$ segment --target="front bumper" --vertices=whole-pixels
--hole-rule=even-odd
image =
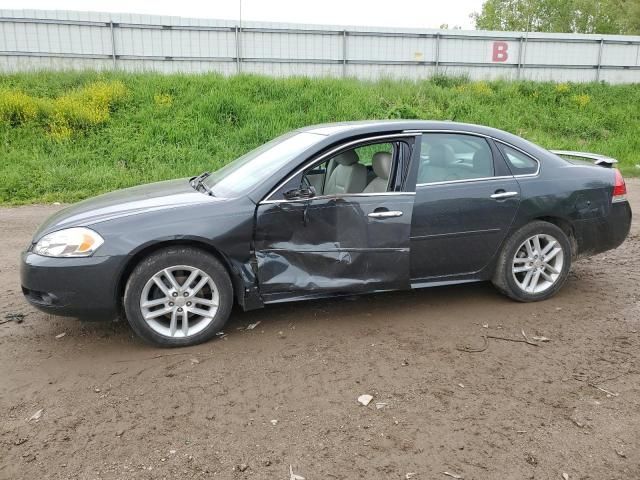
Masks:
[[[55,315],[76,317],[86,320],[106,320],[115,318],[119,315],[118,282],[122,261],[117,257],[54,258],[41,256],[30,252],[22,253],[20,273],[23,293],[30,304],[43,311]]]

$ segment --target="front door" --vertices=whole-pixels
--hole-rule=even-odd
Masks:
[[[422,136],[411,237],[411,249],[412,281],[415,285],[425,281],[446,281],[448,277],[473,274],[482,270],[491,260],[504,240],[518,208],[520,189],[518,182],[511,174],[491,140],[478,135],[453,133],[426,133]]]
[[[410,282],[410,247],[409,242],[414,196],[414,192],[403,191],[415,137],[394,135],[361,140],[337,147],[330,152],[308,162],[302,170],[277,187],[257,208],[254,246],[260,290],[265,302],[307,297],[409,288]]]

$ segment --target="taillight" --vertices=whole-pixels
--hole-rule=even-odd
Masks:
[[[612,202],[616,202],[625,201],[627,192],[625,182],[621,173],[618,169],[614,169],[615,181],[613,191]]]

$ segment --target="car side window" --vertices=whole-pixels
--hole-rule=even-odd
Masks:
[[[396,144],[392,142],[382,142],[369,144],[342,151],[328,160],[326,164],[325,175],[318,179],[312,179],[313,166],[311,171],[306,171],[305,176],[310,182],[315,184],[317,193],[324,195],[335,195],[359,193],[382,193],[388,190],[396,149]]]
[[[485,178],[494,176],[494,167],[492,151],[486,139],[475,135],[451,133],[426,133],[422,135],[419,167],[417,183],[427,183]]]
[[[379,142],[367,144],[344,150],[323,161],[314,164],[304,170],[301,175],[294,177],[276,193],[277,197],[292,200],[311,197],[367,193],[366,194],[384,193],[391,190],[396,182],[390,180],[393,176],[396,169],[394,164],[399,154],[399,145],[403,142]]]
[[[499,148],[505,159],[513,175],[522,175],[533,174],[537,173],[538,165],[537,161],[525,154],[511,147],[499,143]]]

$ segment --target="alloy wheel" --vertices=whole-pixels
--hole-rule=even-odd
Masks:
[[[172,338],[193,336],[204,330],[213,320],[218,310],[219,300],[219,292],[212,278],[202,270],[195,267],[184,265],[178,265],[163,269],[152,276],[145,285],[141,293],[140,304],[142,315],[146,323],[158,334]]]
[[[539,294],[551,288],[558,280],[561,275],[564,263],[564,251],[559,241],[551,235],[545,234],[536,234],[526,239],[518,248],[512,262],[512,272],[515,282],[522,291],[531,294]]]

